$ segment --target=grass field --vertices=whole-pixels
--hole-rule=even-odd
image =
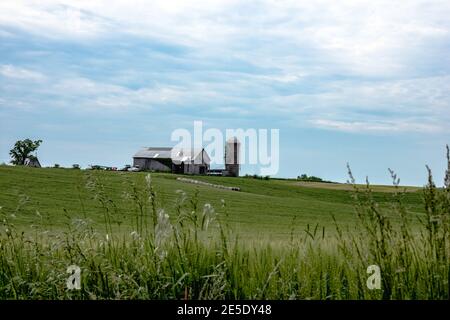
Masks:
[[[152,177],[160,206],[166,208],[170,213],[180,195],[179,190],[186,192],[190,197],[198,187],[200,204],[210,203],[214,208],[220,209],[222,198],[226,203],[229,216],[227,221],[241,237],[255,239],[261,238],[286,239],[290,234],[293,227],[299,232],[307,227],[318,224],[329,232],[335,231],[331,218],[332,213],[341,224],[354,224],[355,214],[351,193],[353,189],[351,185],[308,182],[298,182],[294,180],[263,180],[248,178],[238,178],[203,176],[196,176],[195,179],[221,185],[241,187],[241,192],[224,190],[177,181],[177,175],[158,173],[153,173]],[[135,203],[123,194],[132,191],[133,185],[144,179],[145,173],[112,172],[102,171],[85,171],[69,169],[39,169],[22,167],[0,166],[0,204],[5,211],[12,212],[20,205],[20,211],[16,216],[16,226],[26,228],[41,219],[36,211],[43,217],[48,217],[48,223],[54,230],[63,227],[68,221],[67,217],[74,218],[88,217],[98,224],[103,224],[103,215],[101,205],[94,199],[94,193],[86,187],[90,175],[104,185],[105,192],[115,203],[123,215],[124,225],[132,226]],[[422,194],[420,188],[406,188],[405,202],[410,212],[423,213]],[[389,206],[395,187],[374,186],[374,199],[383,206]]]
[[[449,245],[450,189],[436,189],[431,178],[423,189],[399,187],[396,179],[393,187],[381,186],[370,187],[354,185],[306,183],[293,180],[233,178],[198,176],[192,178],[210,183],[238,187],[241,191],[231,191],[179,181],[177,175],[76,170],[72,169],[40,169],[21,167],[0,166],[0,215],[3,223],[0,229],[0,299],[449,299],[450,249]],[[67,290],[67,268],[72,265],[78,266],[80,271],[80,290]],[[381,271],[380,286],[374,289],[367,286],[367,267],[377,265]]]

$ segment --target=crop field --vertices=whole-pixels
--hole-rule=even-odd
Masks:
[[[293,227],[295,232],[300,232],[308,226],[318,225],[326,228],[326,233],[335,231],[332,215],[342,224],[353,224],[355,217],[351,185],[307,182],[299,182],[295,180],[261,180],[257,179],[203,176],[195,176],[197,180],[228,186],[235,186],[241,188],[239,192],[219,189],[177,181],[178,174],[151,173],[158,207],[167,209],[170,216],[183,191],[189,198],[198,190],[199,205],[209,204],[221,214],[222,200],[226,203],[228,217],[224,218],[241,237],[253,239],[266,238],[272,240],[284,240],[290,237]],[[102,186],[104,194],[116,205],[124,229],[133,227],[136,210],[135,200],[126,196],[133,193],[133,188],[142,183],[148,173],[138,173],[76,170],[70,169],[39,169],[22,167],[0,166],[0,206],[7,212],[12,212],[20,207],[14,218],[15,224],[18,228],[28,229],[38,221],[44,220],[52,230],[64,229],[66,224],[74,218],[88,217],[101,231],[103,222],[103,209],[101,203],[95,199],[98,191],[88,187],[95,181]],[[405,204],[412,213],[424,214],[421,189],[408,189],[404,196]],[[383,187],[382,192],[376,192],[379,187],[375,186],[373,195],[375,200],[385,207],[389,207],[393,196],[394,187]]]
[[[239,178],[196,176],[190,178],[218,185],[238,187],[241,191],[232,191],[177,180],[178,175],[158,173],[138,173],[0,166],[0,214],[3,222],[0,231],[0,299],[291,299],[448,299],[450,194],[448,188],[438,189],[429,180],[424,188],[405,187],[395,186],[369,186],[350,184],[308,183],[295,180]],[[67,290],[67,268],[72,265],[79,266],[81,273],[80,290]],[[381,286],[375,289],[367,287],[367,268],[372,265],[380,266]]]

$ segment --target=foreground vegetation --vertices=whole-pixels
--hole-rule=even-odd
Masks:
[[[278,241],[257,240],[250,243],[248,234],[235,232],[231,207],[226,198],[238,196],[239,192],[226,191],[216,205],[204,201],[205,188],[186,185],[192,192],[177,191],[173,202],[168,202],[151,175],[135,175],[136,179],[128,181],[120,198],[111,196],[103,174],[88,174],[83,189],[67,197],[79,205],[79,213],[75,215],[66,209],[61,217],[54,218],[38,211],[34,212],[33,225],[25,229],[24,222],[20,215],[27,210],[29,199],[22,198],[16,206],[3,207],[0,211],[3,223],[0,233],[0,299],[278,299],[449,299],[450,248],[449,243],[450,186],[440,189],[435,186],[430,172],[429,181],[422,191],[423,209],[419,210],[409,201],[414,193],[401,191],[397,177],[392,173],[395,190],[385,197],[373,192],[369,184],[362,188],[357,186],[349,170],[353,190],[351,200],[356,216],[351,224],[336,213],[328,216],[328,224],[306,224],[300,233],[296,228],[298,215],[291,215],[288,235]],[[81,267],[81,290],[67,290],[67,268],[72,265]],[[381,289],[369,290],[366,284],[368,276],[366,270],[369,265],[378,265],[381,270]],[[283,185],[271,189],[272,200],[277,202],[277,192],[283,192]],[[269,181],[259,181],[260,193],[267,192]],[[92,202],[84,202],[82,194],[87,190]],[[95,220],[91,216],[91,206],[95,203]],[[127,212],[123,211],[122,199],[128,203]],[[260,220],[255,220],[255,230],[265,230],[258,226]],[[222,183],[240,183],[236,180],[221,180]],[[348,191],[329,191],[348,195]],[[260,194],[253,199],[263,199]],[[301,188],[292,184],[289,188]]]

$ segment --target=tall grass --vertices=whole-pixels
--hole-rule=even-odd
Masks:
[[[159,200],[150,175],[137,182],[130,182],[126,187],[123,196],[134,204],[134,212],[121,212],[107,193],[103,184],[95,175],[88,175],[86,185],[103,209],[103,229],[95,228],[85,212],[85,205],[81,203],[81,217],[76,219],[68,217],[66,232],[52,232],[48,219],[37,212],[35,231],[28,234],[18,231],[12,222],[27,199],[21,199],[13,213],[0,209],[3,225],[0,231],[0,299],[449,299],[450,250],[449,231],[450,201],[450,174],[447,170],[444,188],[436,188],[430,169],[427,185],[423,189],[425,216],[414,216],[408,211],[397,176],[391,171],[395,191],[389,208],[379,206],[374,199],[369,182],[363,189],[357,187],[349,168],[350,183],[354,185],[354,196],[356,218],[354,227],[341,227],[335,216],[336,236],[327,235],[319,225],[309,226],[301,234],[292,229],[290,240],[282,244],[269,242],[251,243],[240,241],[227,224],[227,204],[223,201],[221,207],[213,208],[209,203],[200,203],[198,191],[190,198],[181,190],[177,191],[179,197],[174,208],[163,208]],[[67,268],[70,264],[81,267],[81,290],[68,290],[66,286]],[[377,265],[381,268],[382,289],[369,290],[366,284],[368,275],[366,271],[369,265]],[[134,216],[132,229],[123,226],[125,214]]]

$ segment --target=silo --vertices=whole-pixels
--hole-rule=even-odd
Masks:
[[[236,177],[239,176],[240,148],[240,144],[239,140],[235,137],[232,137],[226,141],[224,156],[225,156],[225,175],[228,176],[232,176]]]

